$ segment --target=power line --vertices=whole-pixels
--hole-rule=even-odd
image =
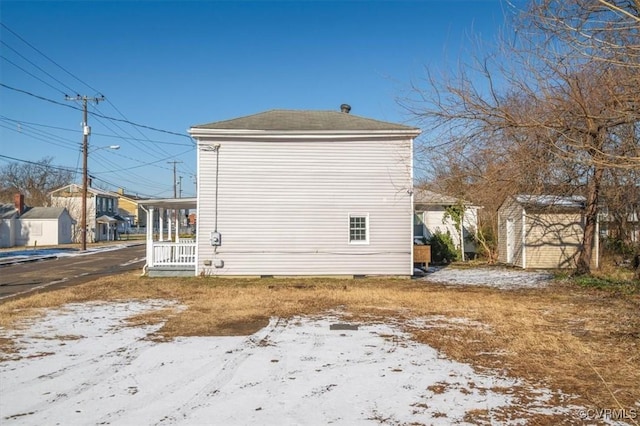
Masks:
[[[7,156],[0,154],[0,157],[23,163],[25,163],[47,168],[70,172],[76,172],[76,170],[68,167],[56,166],[48,165],[40,163],[22,159]]]
[[[97,136],[120,139],[126,141],[147,141],[156,144],[160,144],[178,146],[186,146],[193,147],[193,144],[182,143],[176,142],[172,142],[162,141],[150,139],[144,139],[132,137],[128,137],[117,135],[113,135],[104,133],[92,132],[92,135]],[[0,115],[0,119],[17,123],[19,124],[36,126],[77,133],[82,132],[79,130],[49,125],[21,120],[14,119],[6,116]]]
[[[10,46],[4,41],[0,40],[0,42],[23,59],[24,60],[35,67],[36,68],[67,89],[73,92],[75,92],[75,90],[68,86],[64,83],[56,78],[36,64],[31,61],[15,49]],[[60,89],[55,89],[58,90]]]
[[[119,113],[121,117],[127,120],[129,119],[112,103],[108,100],[106,101],[111,105],[114,110]],[[142,136],[148,141],[150,142],[150,140],[139,128],[134,126],[134,129]],[[168,152],[167,152],[162,149],[160,149],[166,153],[164,154],[168,154]]]
[[[63,148],[75,150],[75,147],[70,147],[69,144],[76,144],[53,135],[47,135],[45,132],[44,136],[36,134],[29,134],[17,129],[5,125],[0,122],[0,127],[18,133],[22,134],[30,138],[49,144]],[[57,138],[58,142],[55,141]]]
[[[158,132],[174,135],[189,139],[195,147],[195,143],[191,137],[185,134],[157,128],[126,120],[108,116],[94,112],[91,112],[93,116],[102,118],[114,121],[126,123],[137,127],[144,128]],[[83,109],[59,102],[30,92],[25,90],[12,87],[3,83],[0,83],[1,86],[11,90],[31,96],[44,101],[81,111]]]
[[[30,72],[19,65],[10,60],[3,55],[0,55],[1,58],[5,61],[9,63],[20,70],[38,80],[44,84],[57,91],[64,94],[64,92]]]
[[[189,136],[184,133],[180,133],[149,126],[131,121],[111,102],[106,100],[123,119],[116,118],[99,112],[100,108],[96,108],[97,111],[91,111],[92,117],[101,122],[100,118],[111,121],[116,127],[130,137],[124,137],[105,123],[101,124],[114,133],[114,135],[96,133],[96,135],[140,142],[147,147],[147,143],[158,144],[195,147],[195,141]],[[19,35],[5,24],[0,22],[0,25],[29,47],[67,74],[99,95],[99,91],[78,77]],[[73,93],[77,92],[26,56],[2,40],[2,44],[32,66],[53,80]],[[188,144],[159,141],[153,141],[139,129],[146,129],[175,136],[180,136],[189,140]],[[76,110],[83,110],[83,109],[42,96],[38,95],[27,90],[12,87],[6,84],[0,83],[0,86],[35,98],[44,101]],[[32,134],[25,133],[25,135],[54,145],[63,146],[52,141],[57,140],[63,143],[69,143],[59,136],[31,129]],[[64,92],[28,70],[2,56],[4,60],[51,88],[64,94]],[[143,152],[150,154],[159,151],[167,155],[156,162],[148,163],[155,167],[164,168],[153,164],[164,160],[177,157],[157,146],[153,146]],[[116,124],[117,122],[131,125],[144,139],[137,138]],[[87,112],[85,103],[83,113],[86,117]],[[47,138],[49,134],[51,136],[50,140],[45,140],[41,137]],[[76,95],[76,100],[80,100],[80,95]],[[174,163],[174,175],[177,171]],[[174,193],[176,181],[174,176]],[[138,149],[137,144],[132,145]],[[116,164],[109,161],[105,161],[109,163]],[[134,159],[135,161],[140,162],[140,160]],[[130,170],[126,168],[122,171]],[[56,129],[63,130],[61,127]],[[133,168],[143,167],[144,165]],[[63,147],[73,149],[67,146]],[[9,130],[20,131],[13,129]]]
[[[0,86],[4,87],[11,90],[31,96],[41,100],[49,102],[57,105],[62,106],[76,110],[82,110],[78,108],[71,105],[66,104],[32,93],[25,90],[20,89],[9,86],[3,83],[0,83]]]
[[[55,61],[41,51],[31,44],[10,28],[4,23],[0,22],[0,25],[28,46],[30,47],[69,75],[92,90],[98,93],[98,91],[85,82],[63,67]]]

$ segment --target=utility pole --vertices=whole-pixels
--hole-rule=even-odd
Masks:
[[[183,176],[179,176],[179,182],[178,180],[179,189],[178,194],[179,198],[182,198],[182,182]]]
[[[173,199],[177,198],[177,181],[176,166],[178,163],[182,163],[182,161],[174,161],[176,160],[167,162],[169,164],[173,164]]]
[[[81,229],[81,250],[86,252],[87,238],[87,204],[88,182],[88,173],[87,169],[88,157],[88,138],[91,132],[90,126],[88,126],[88,115],[87,106],[89,101],[97,103],[105,100],[104,96],[98,97],[90,97],[78,95],[71,97],[65,94],[65,99],[68,101],[81,101],[83,108],[83,120],[82,124],[83,130],[83,140],[82,144],[83,160],[82,196]]]
[[[177,197],[177,181],[176,166],[178,163],[182,163],[182,161],[174,161],[176,160],[167,162],[169,164],[173,164],[173,198],[176,199]],[[175,241],[178,242],[179,231],[179,227],[176,223],[176,237]],[[174,209],[172,214],[172,218],[175,223],[177,218],[176,210]]]

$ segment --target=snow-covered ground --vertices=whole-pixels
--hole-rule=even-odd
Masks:
[[[459,285],[472,285],[489,286],[504,289],[535,288],[546,286],[553,279],[553,275],[549,272],[545,271],[535,271],[519,270],[496,267],[492,268],[479,268],[459,269],[448,267],[440,268],[431,267],[422,279],[426,281],[440,283]]]
[[[100,246],[90,247],[85,251],[80,251],[76,249],[63,247],[57,248],[24,249],[4,250],[0,251],[0,263],[9,263],[13,261],[36,260],[40,258],[57,257],[83,256],[105,251],[118,250],[138,243],[126,243],[113,243]]]
[[[394,323],[349,324],[358,328],[334,326],[341,322],[336,313],[314,318],[302,317],[287,321],[273,318],[267,327],[250,336],[222,337],[187,337],[168,342],[155,341],[147,337],[161,326],[132,326],[125,321],[133,315],[167,307],[172,302],[152,300],[135,302],[70,304],[26,323],[17,331],[0,330],[0,338],[13,338],[19,343],[19,351],[0,363],[0,423],[8,425],[63,424],[114,424],[149,425],[172,424],[267,425],[374,424],[524,424],[528,414],[571,413],[577,415],[579,408],[568,404],[560,408],[549,403],[554,392],[519,380],[488,372],[478,372],[468,365],[448,360],[431,347],[415,342]],[[522,388],[528,394],[526,398],[519,397]],[[509,413],[508,422],[501,413]]]

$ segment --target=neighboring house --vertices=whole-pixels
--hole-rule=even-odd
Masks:
[[[118,213],[126,222],[121,224],[123,233],[133,228],[145,227],[146,223],[146,213],[140,204],[144,199],[135,195],[125,193],[123,188],[117,190],[118,204]]]
[[[197,227],[193,274],[237,276],[382,275],[409,276],[413,274],[412,247],[412,140],[421,132],[416,128],[349,115],[350,106],[343,105],[342,112],[274,110],[235,119],[194,126],[189,131],[198,145]],[[147,268],[152,275],[159,253],[147,248]],[[170,200],[164,200],[165,206],[170,207]]]
[[[606,206],[602,208],[599,216],[600,226],[600,233],[601,237],[608,237],[616,240],[620,240],[639,245],[640,243],[640,204],[631,208],[627,211],[618,211],[614,213],[609,210]]]
[[[87,211],[86,215],[87,221],[87,242],[93,242],[109,240],[113,240],[118,238],[118,225],[126,222],[118,213],[118,196],[111,192],[89,187],[87,191]],[[79,242],[81,237],[80,231],[82,212],[82,186],[77,184],[71,184],[50,192],[52,206],[57,207],[65,207],[69,212],[77,224],[73,233],[73,238],[75,242]]]
[[[134,195],[125,193],[123,188],[119,188],[115,195],[118,197],[118,217],[123,219],[117,223],[119,233],[122,234],[128,233],[132,231],[136,232],[145,227],[147,223],[147,214],[140,203],[146,199]]]
[[[518,195],[509,198],[498,208],[498,258],[500,262],[524,268],[574,268],[582,246],[584,227],[584,216],[585,198],[580,196],[565,197],[549,195]],[[598,246],[596,237],[593,259],[594,267],[598,267]]]
[[[60,207],[28,207],[24,205],[24,196],[17,194],[13,205],[0,205],[0,247],[56,245],[72,243],[72,229],[75,223],[66,208]]]
[[[428,241],[437,232],[450,235],[458,251],[463,244],[466,259],[473,258],[477,250],[474,240],[478,230],[478,211],[479,207],[460,199],[423,189],[414,189],[414,238],[417,242]],[[447,214],[447,209],[455,206],[464,207],[462,219],[459,225]]]

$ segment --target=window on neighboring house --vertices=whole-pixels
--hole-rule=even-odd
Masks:
[[[349,215],[349,243],[360,243],[364,244],[368,243],[368,215]]]

